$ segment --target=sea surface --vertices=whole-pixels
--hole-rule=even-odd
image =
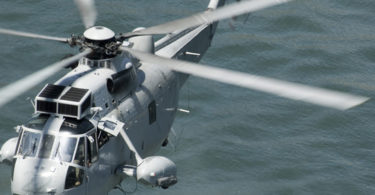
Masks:
[[[193,77],[188,80],[180,94],[180,108],[191,110],[190,114],[179,113],[174,123],[169,146],[156,153],[174,160],[178,168],[178,184],[166,190],[138,185],[131,178],[122,183],[124,189],[129,192],[137,188],[136,194],[224,194],[234,194],[238,195],[261,194],[375,194],[375,4],[375,0],[297,0],[292,2],[240,17],[235,20],[221,21],[211,47],[200,63],[341,91],[371,97],[371,101],[346,111],[341,111],[277,97],[263,93]],[[61,37],[68,37],[72,34],[80,34],[85,30],[72,0],[2,0],[0,4],[0,27]],[[97,0],[98,17],[97,24],[109,27],[116,32],[127,32],[139,26],[147,27],[190,15],[206,8],[209,0]],[[4,86],[59,60],[68,54],[75,54],[77,50],[66,45],[48,41],[0,35],[0,86]],[[12,128],[27,121],[34,111],[30,102],[45,84],[41,84],[0,109],[0,145],[10,138],[18,136]],[[0,194],[10,194],[10,167],[0,164]],[[47,80],[52,83],[68,71],[64,71]],[[122,194],[118,189],[109,195]]]

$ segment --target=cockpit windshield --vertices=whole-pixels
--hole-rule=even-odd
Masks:
[[[79,145],[77,150],[75,159],[79,159],[80,161],[73,161],[82,166],[84,165],[81,159],[85,159],[85,155],[84,150],[81,149],[85,147],[85,145],[82,141],[84,136],[74,137],[68,134],[64,134],[57,136],[47,134],[41,135],[43,134],[35,132],[28,130],[24,130],[17,154],[26,157],[31,157],[48,158],[65,162],[72,162],[77,145],[77,141],[79,137],[81,137]]]
[[[86,120],[65,119],[61,124],[59,131],[51,131],[51,133],[46,133],[43,129],[47,122],[48,118],[41,115],[31,120],[24,126],[21,135],[17,154],[23,157],[35,157],[47,159],[51,159],[69,163],[73,163],[81,166],[85,166],[86,152],[90,152],[89,157],[92,157],[87,161],[95,161],[97,157],[97,141],[95,132],[93,132],[94,126],[90,121]],[[88,134],[90,131],[90,137]]]
[[[77,141],[77,138],[70,137],[66,137],[60,136],[57,141],[57,146],[55,151],[54,152],[53,159],[61,160],[62,161],[67,162],[71,162],[72,160],[76,145]]]
[[[46,134],[44,135],[43,135],[41,144],[40,149],[38,156],[38,157],[43,158],[49,158],[51,153],[52,147],[54,143],[55,136],[47,134]]]
[[[51,150],[54,143],[55,136],[46,134],[42,136],[42,135],[43,134],[35,132],[25,131],[23,133],[21,142],[19,147],[18,154],[24,157],[35,157],[38,153],[38,157],[43,158],[49,158],[50,156]]]
[[[38,150],[41,136],[41,133],[30,132],[28,131],[24,131],[23,135],[22,140],[19,147],[18,154],[23,156],[26,157],[26,156],[35,157]]]

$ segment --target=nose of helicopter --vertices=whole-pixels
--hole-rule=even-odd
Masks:
[[[65,179],[65,175],[67,168],[62,164],[56,161],[45,159],[27,159],[18,158],[14,166],[12,184],[11,188],[13,194],[39,194],[44,195],[57,193],[62,192],[64,185]]]

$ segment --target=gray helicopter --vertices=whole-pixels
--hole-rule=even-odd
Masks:
[[[35,98],[34,104],[35,112],[32,118],[26,123],[15,128],[19,135],[5,142],[1,149],[1,162],[12,165],[11,184],[12,194],[106,194],[128,177],[134,177],[140,183],[157,187],[167,188],[177,183],[177,172],[176,165],[166,157],[153,156],[160,148],[168,143],[168,138],[178,107],[179,91],[190,75],[256,90],[287,98],[342,110],[350,108],[365,102],[369,98],[277,80],[219,68],[197,64],[209,47],[214,36],[218,21],[284,3],[290,0],[262,0],[244,1],[224,6],[225,0],[211,0],[206,10],[193,16],[148,28],[137,28],[133,32],[117,34],[105,26],[95,26],[96,12],[93,0],[75,0],[86,28],[82,36],[73,35],[69,38],[53,37],[4,29],[0,29],[0,33],[11,35],[50,40],[69,44],[80,48],[81,53],[51,65],[0,90],[0,107],[24,92],[29,90],[65,67],[70,66],[73,70],[54,83],[45,85]],[[154,42],[153,35],[166,35]]]

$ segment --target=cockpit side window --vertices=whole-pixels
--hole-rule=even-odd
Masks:
[[[109,137],[107,133],[103,131],[98,129],[97,134],[98,143],[98,147],[100,148],[106,143],[109,141]]]
[[[47,134],[44,134],[42,138],[42,141],[40,149],[38,156],[38,157],[43,158],[49,158],[51,154],[52,147],[55,139],[55,136]]]
[[[75,163],[79,165],[84,166],[85,164],[85,141],[84,137],[81,137],[79,140],[78,147],[77,145],[77,150],[75,155],[74,162]]]
[[[65,183],[65,189],[70,189],[79,186],[83,183],[84,173],[84,171],[76,167],[70,166],[68,169],[66,178]]]
[[[36,133],[27,131],[24,131],[22,137],[22,138],[19,149],[18,154],[23,156],[26,157],[26,156],[35,157],[38,150],[39,145],[40,141],[41,135],[40,133]]]

